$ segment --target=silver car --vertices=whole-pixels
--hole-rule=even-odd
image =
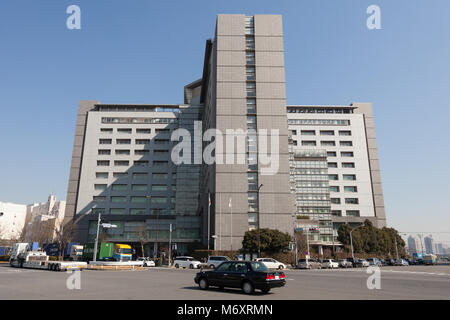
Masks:
[[[314,259],[299,259],[298,264],[298,268],[303,269],[321,269],[322,267],[322,265],[318,260]]]
[[[345,259],[342,259],[338,261],[340,269],[341,268],[352,268],[353,266],[352,262],[349,261]]]

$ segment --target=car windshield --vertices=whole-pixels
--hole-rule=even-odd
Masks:
[[[268,269],[262,262],[251,262],[251,267],[253,271],[265,272],[269,270]]]
[[[132,249],[121,248],[119,252],[123,254],[132,254]]]

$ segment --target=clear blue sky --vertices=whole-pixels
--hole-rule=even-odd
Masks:
[[[130,1],[116,0],[1,0],[0,8],[0,200],[19,203],[42,202],[51,192],[65,200],[78,100],[97,99],[106,103],[182,103],[184,85],[201,77],[205,40],[213,36],[216,13],[244,13],[248,15],[262,13],[282,14],[284,21],[287,93],[288,104],[348,104],[354,101],[373,102],[388,223],[402,231],[450,231],[450,214],[448,200],[450,193],[449,155],[450,79],[450,1],[438,1],[292,0],[219,1],[215,0],[170,1],[140,0]],[[71,31],[66,28],[66,8],[72,4],[80,5],[82,12],[82,29]],[[382,31],[366,29],[366,9],[371,3],[381,6]]]

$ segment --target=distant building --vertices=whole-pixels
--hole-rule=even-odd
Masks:
[[[435,243],[435,252],[433,253],[438,254],[442,254],[446,253],[444,251],[443,244],[441,243]]]
[[[428,254],[434,254],[433,241],[431,234],[430,236],[424,238],[425,249],[425,253]]]
[[[0,240],[14,240],[20,237],[25,223],[27,211],[27,207],[26,205],[3,202],[0,202]]]
[[[56,232],[60,227],[63,221],[65,214],[66,201],[63,200],[57,201],[55,195],[50,195],[47,202],[43,203],[35,203],[26,207],[27,217],[26,216],[25,237],[25,241],[36,241],[40,243],[54,242],[56,236]]]
[[[409,254],[418,253],[416,252],[421,252],[420,243],[418,243],[418,239],[416,237],[410,236],[409,236],[407,240],[408,250]]]

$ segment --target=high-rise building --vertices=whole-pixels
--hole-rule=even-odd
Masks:
[[[407,240],[407,245],[409,254],[417,253],[421,252],[420,243],[419,245],[418,240],[417,238],[410,235]]]
[[[433,254],[434,252],[433,239],[431,235],[429,236],[424,238],[425,252],[427,254]]]
[[[294,228],[315,227],[317,233],[311,235],[318,245],[335,245],[337,227],[343,223],[358,224],[369,218],[378,228],[386,225],[372,109],[369,103],[355,103],[349,106],[286,106],[283,32],[281,15],[261,15],[249,16],[235,14],[218,15],[214,38],[206,41],[202,78],[185,86],[183,105],[125,105],[103,104],[97,101],[82,101],[79,106],[67,200],[66,216],[77,220],[77,240],[82,242],[93,241],[96,234],[98,214],[118,227],[101,231],[105,239],[136,244],[145,236],[149,251],[167,247],[170,225],[178,253],[186,252],[190,244],[197,242],[219,250],[240,249],[246,231],[262,228],[276,229],[292,234]],[[180,141],[190,148],[180,152]]]

